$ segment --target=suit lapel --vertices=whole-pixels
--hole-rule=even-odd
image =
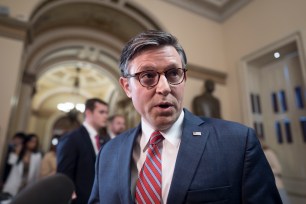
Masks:
[[[176,161],[173,177],[168,196],[167,203],[183,203],[194,174],[197,168],[199,162],[203,154],[206,144],[209,133],[209,131],[201,126],[199,126],[205,122],[199,118],[193,115],[189,111],[185,110],[185,115],[183,125],[182,137],[178,154]]]
[[[96,157],[96,155],[92,142],[90,138],[90,136],[88,132],[84,126],[82,125],[80,128],[80,132],[82,136],[82,140],[84,143],[84,147],[90,147],[90,150],[92,155],[95,161]]]
[[[131,164],[133,157],[133,148],[134,142],[138,135],[140,131],[141,126],[139,125],[138,127],[133,129],[129,132],[127,132],[123,142],[122,143],[120,150],[119,157],[119,167],[118,172],[119,170],[120,197],[122,202],[124,203],[128,203],[132,204],[133,202],[131,194]]]

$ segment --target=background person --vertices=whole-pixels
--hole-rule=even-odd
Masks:
[[[282,176],[282,169],[279,161],[277,156],[273,150],[262,140],[260,140],[264,153],[271,167],[275,178],[276,184],[277,187],[280,195],[283,202],[283,204],[290,204],[290,202],[286,191],[283,183]]]
[[[97,154],[101,145],[98,133],[101,128],[105,128],[106,126],[108,115],[108,104],[100,99],[96,98],[92,98],[87,100],[85,104],[85,119],[81,127],[65,135],[61,138],[56,151],[57,159],[57,172],[65,174],[74,182],[75,188],[75,193],[74,197],[76,197],[73,201],[74,204],[83,204],[87,203],[90,194],[94,179],[96,154]]]
[[[89,203],[114,203],[118,204],[147,203],[228,203],[232,204],[261,203],[278,204],[282,203],[276,187],[274,177],[262,150],[259,142],[253,130],[240,124],[217,119],[209,118],[204,119],[194,115],[183,107],[183,99],[186,80],[186,67],[187,59],[183,49],[174,36],[168,33],[160,31],[145,31],[131,39],[123,49],[120,60],[120,67],[122,76],[119,81],[127,96],[132,99],[134,107],[141,116],[141,122],[136,128],[129,130],[107,143],[101,150],[97,160],[96,176]]]
[[[45,176],[50,176],[56,173],[56,168],[57,170],[56,163],[56,148],[58,144],[60,137],[59,135],[54,135],[52,139],[51,138],[51,143],[50,150],[44,155],[41,163],[40,174],[40,178],[47,177]]]
[[[124,116],[122,115],[114,115],[110,117],[109,116],[108,123],[108,129],[107,127],[108,135],[109,135],[111,139],[115,138],[116,136],[120,134],[126,129],[126,125]]]
[[[18,156],[19,156],[20,153],[22,149],[26,135],[24,132],[17,132],[13,137],[11,140],[11,141],[8,146],[5,162],[4,172],[3,173],[2,180],[2,184],[4,184],[5,183],[8,176],[12,167],[12,163],[11,165],[9,161],[10,155],[10,154],[14,154]],[[2,188],[2,185],[1,186]]]
[[[10,154],[9,162],[12,166],[10,173],[6,182],[4,186],[3,191],[9,193],[14,196],[28,185],[38,180],[39,178],[39,173],[41,161],[42,156],[38,149],[39,144],[37,134],[28,134],[25,138],[22,148],[19,155],[17,154]]]

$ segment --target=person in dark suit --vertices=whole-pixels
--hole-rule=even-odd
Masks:
[[[186,67],[187,59],[183,49],[174,36],[166,32],[149,30],[139,34],[130,40],[123,49],[120,60],[120,67],[122,75],[119,81],[127,96],[132,99],[134,107],[141,116],[141,122],[136,128],[128,130],[112,140],[102,148],[97,158],[95,181],[88,204],[120,203],[124,204],[141,203],[167,203],[171,204],[192,203],[220,203],[240,204],[253,203],[278,204],[282,203],[276,187],[274,177],[256,136],[252,129],[237,123],[217,119],[197,117],[183,107],[183,98],[186,81]]]
[[[85,119],[81,127],[63,136],[60,140],[56,151],[57,159],[57,172],[65,174],[74,182],[75,190],[73,197],[73,204],[82,204],[87,203],[91,190],[93,184],[95,171],[94,167],[97,154],[101,145],[101,141],[98,135],[100,129],[106,127],[108,115],[108,104],[105,102],[97,98],[87,99],[85,106]]]

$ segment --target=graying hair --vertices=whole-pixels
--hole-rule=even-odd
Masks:
[[[122,76],[126,76],[128,73],[128,64],[138,54],[143,51],[149,49],[153,47],[159,47],[167,45],[173,46],[181,57],[182,64],[182,68],[185,68],[187,63],[187,58],[184,50],[180,44],[179,43],[175,36],[174,36],[169,33],[162,31],[151,30],[147,30],[147,31],[141,33],[132,38],[125,46],[122,51],[120,59],[120,63],[119,65],[121,73]]]

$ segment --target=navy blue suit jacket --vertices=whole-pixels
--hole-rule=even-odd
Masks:
[[[170,204],[193,203],[214,203],[219,204],[223,203],[238,204],[243,203],[266,204],[277,204],[282,203],[275,184],[274,176],[261,148],[260,144],[253,130],[240,124],[216,119],[202,118],[195,116],[188,111],[184,109],[185,114],[183,124],[183,128],[181,142],[176,162],[172,181],[169,192],[167,203]],[[112,204],[132,204],[131,185],[131,169],[133,146],[135,140],[141,131],[141,127],[139,126],[128,131],[117,137],[104,146],[97,159],[95,180],[89,203]],[[194,135],[193,132],[201,132],[199,136]]]
[[[60,141],[57,147],[57,172],[62,173],[68,176],[74,182],[77,198],[73,203],[80,204],[86,204],[88,201],[93,183],[94,182],[95,166],[96,155],[89,134],[84,126],[81,127],[63,136]]]

